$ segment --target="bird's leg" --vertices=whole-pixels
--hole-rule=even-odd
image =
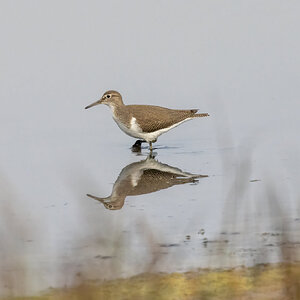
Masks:
[[[142,140],[137,140],[133,145],[132,147],[141,147],[141,144],[146,141]]]
[[[152,146],[152,142],[149,142],[149,148],[151,152],[153,150]]]
[[[141,144],[146,141],[142,140],[138,140],[134,143],[136,144],[133,144],[131,148],[133,152],[141,152]]]
[[[149,142],[149,148],[151,152],[153,150],[152,143],[154,143],[158,140],[156,139]]]

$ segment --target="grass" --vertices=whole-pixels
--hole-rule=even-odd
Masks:
[[[228,270],[216,270],[212,271],[208,269],[195,272],[164,274],[166,273],[146,273],[126,279],[118,279],[100,282],[83,282],[75,287],[56,289],[52,289],[38,296],[32,297],[23,297],[1,298],[4,300],[54,300],[68,299],[72,300],[87,299],[112,299],[117,300],[122,299],[134,300],[147,299],[151,300],[160,299],[176,299],[181,300],[200,299],[240,300],[253,299],[257,300],[300,299],[300,263],[280,263],[282,264],[260,265],[249,268],[239,268]]]

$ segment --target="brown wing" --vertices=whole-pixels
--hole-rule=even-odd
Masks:
[[[170,172],[166,172],[154,169],[146,169],[143,173],[139,181],[137,186],[132,187],[132,188],[128,194],[130,196],[146,194],[155,192],[164,189],[166,189],[175,185],[183,184],[195,181],[197,179],[190,177],[184,178]]]
[[[130,115],[135,117],[143,132],[153,132],[170,126],[191,117],[194,117],[198,109],[184,110],[175,110],[157,106],[139,105],[126,105],[127,108]]]

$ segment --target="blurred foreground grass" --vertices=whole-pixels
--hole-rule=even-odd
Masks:
[[[196,272],[178,273],[165,274],[163,273],[146,273],[126,279],[119,279],[100,282],[84,282],[75,287],[56,289],[52,289],[39,296],[31,297],[19,297],[1,298],[17,300],[22,299],[26,300],[67,299],[161,299],[237,299],[241,300],[246,299],[254,299],[258,300],[263,299],[300,299],[300,263],[282,263],[280,264],[259,265],[249,268],[239,268],[228,270],[216,270],[212,271],[207,269]]]

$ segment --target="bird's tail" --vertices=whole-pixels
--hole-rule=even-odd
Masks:
[[[198,113],[193,116],[194,117],[207,117],[210,115],[207,113]]]

